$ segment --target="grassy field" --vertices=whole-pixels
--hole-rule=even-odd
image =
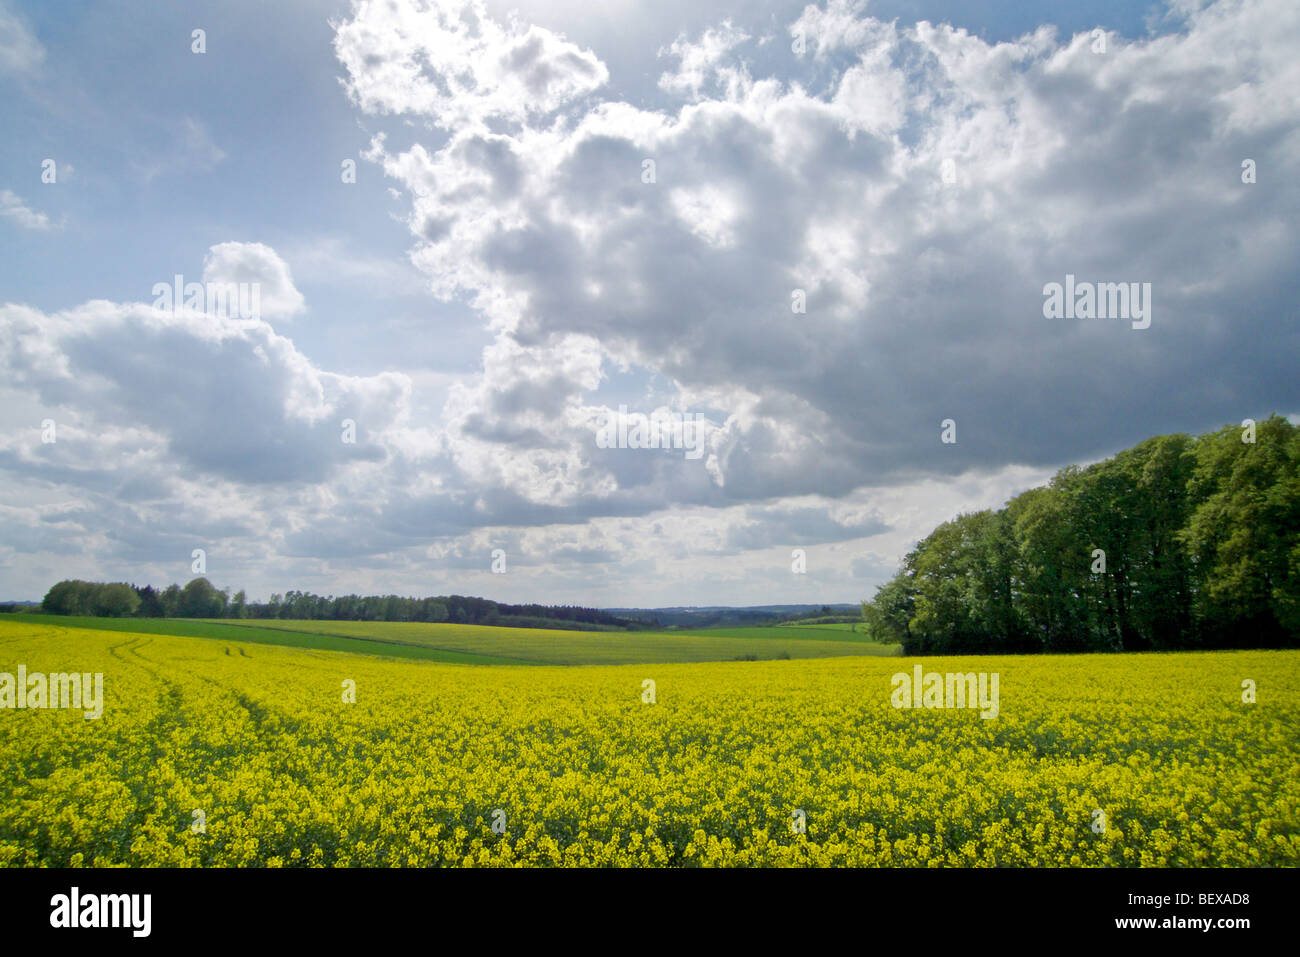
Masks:
[[[1296,866],[1300,861],[1300,652],[1273,651],[1094,656],[900,660],[876,657],[592,667],[473,667],[217,640],[83,629],[0,620],[0,672],[103,672],[105,705],[98,721],[75,710],[0,709],[0,865],[463,866],[537,865]],[[929,670],[987,669],[1001,674],[999,715],[990,721],[973,711],[892,708],[891,674],[918,662]],[[1244,678],[1258,683],[1258,705],[1241,702]]]
[[[880,644],[869,640],[861,630],[853,631],[849,624],[825,624],[821,625],[788,625],[723,627],[689,631],[683,630],[683,634],[744,639],[824,642],[828,641],[857,643],[863,646],[861,650],[854,651],[853,654],[872,654],[891,655],[900,653],[898,646]]]
[[[724,629],[691,633],[600,633],[435,623],[389,622],[307,621],[280,620],[271,622],[228,623],[232,628],[255,627],[268,631],[281,631],[400,643],[458,653],[500,657],[533,663],[567,665],[713,661],[782,658],[814,658],[850,655],[897,655],[897,647],[852,640],[852,634],[809,629],[792,634],[766,634],[776,629]]]
[[[816,623],[806,624],[794,623],[792,627],[818,629],[834,631],[844,631],[862,634],[863,621],[848,623]]]

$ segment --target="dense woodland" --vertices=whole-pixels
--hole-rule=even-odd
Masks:
[[[570,606],[508,605],[481,598],[455,595],[425,598],[395,596],[322,596],[300,591],[272,594],[268,603],[248,602],[242,590],[231,596],[228,589],[216,589],[206,578],[198,577],[181,586],[174,583],[161,590],[122,583],[97,583],[69,579],[53,585],[42,601],[42,610],[48,614],[124,617],[169,618],[299,619],[326,620],[445,622],[526,627],[579,627],[595,629],[620,629],[634,624],[597,609]]]
[[[907,555],[899,573],[862,607],[871,635],[879,640],[901,643],[908,654],[1290,647],[1300,646],[1300,429],[1277,415],[1254,426],[1229,427],[1197,437],[1180,434],[1155,437],[1093,466],[1064,468],[1047,486],[1019,494],[1002,509],[963,514],[937,528]]]

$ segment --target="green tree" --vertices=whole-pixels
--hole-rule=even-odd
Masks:
[[[1015,565],[1016,598],[1029,638],[1039,651],[1080,651],[1088,645],[1088,632],[1082,611],[1081,593],[1088,570],[1090,553],[1070,527],[1067,500],[1058,477],[1050,486],[1029,491],[1008,502],[1007,513],[1016,547]]]
[[[1275,416],[1257,425],[1254,442],[1243,441],[1243,429],[1233,426],[1194,439],[1182,434],[1155,437],[1092,466],[1062,468],[1047,486],[1015,496],[1002,511],[965,514],[940,525],[907,555],[897,576],[862,607],[869,633],[901,642],[907,654],[1032,649],[1048,651],[1134,650],[1212,646],[1271,647],[1300,645],[1300,429]]]
[[[42,607],[44,611],[51,614],[68,615],[91,615],[91,596],[94,588],[91,583],[79,580],[63,580],[52,586],[43,598]]]
[[[1196,609],[1207,643],[1218,646],[1296,644],[1296,607],[1300,599],[1300,578],[1296,573],[1296,550],[1300,545],[1300,430],[1275,415],[1257,425],[1254,443],[1243,442],[1243,429],[1234,425],[1200,438],[1195,447],[1196,464],[1189,491],[1192,515],[1180,538],[1188,550],[1193,571]]]
[[[226,596],[212,586],[206,578],[201,577],[193,579],[185,585],[181,592],[177,613],[180,617],[191,618],[215,618],[222,617],[226,602]]]
[[[91,599],[91,613],[96,616],[111,617],[128,617],[134,615],[140,605],[140,599],[134,588],[124,582],[95,585]]]
[[[868,635],[874,640],[882,643],[902,645],[906,653],[911,653],[912,640],[910,630],[910,623],[915,611],[915,600],[911,587],[910,572],[906,569],[887,583],[879,587],[876,594],[870,602],[863,602],[863,616]]]
[[[182,593],[179,585],[172,583],[165,588],[159,597],[159,603],[162,609],[163,617],[175,617],[180,615]]]

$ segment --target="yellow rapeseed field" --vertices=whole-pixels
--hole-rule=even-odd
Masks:
[[[999,673],[1000,713],[989,721],[976,710],[892,708],[891,676],[916,660],[880,658],[568,667],[467,667],[199,639],[0,623],[0,672],[103,672],[105,704],[98,721],[74,709],[0,709],[0,865],[284,866],[567,865],[1164,866],[1300,865],[1300,652],[1235,652],[1164,655],[925,659],[926,670]],[[1242,681],[1255,682],[1257,702],[1242,702]]]

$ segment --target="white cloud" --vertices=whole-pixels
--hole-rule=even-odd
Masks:
[[[569,102],[604,85],[609,72],[596,56],[544,28],[514,23],[504,27],[488,17],[483,2],[447,3],[436,0],[404,0],[393,2],[355,1],[350,20],[336,24],[335,51],[348,70],[347,90],[361,108],[369,112],[414,112],[430,116],[436,124],[448,129],[497,117],[520,121],[533,114],[553,112]]]
[[[829,0],[824,7],[813,4],[807,5],[798,19],[789,26],[789,33],[795,37],[802,37],[807,50],[819,59],[837,50],[857,50],[871,45],[881,34],[892,31],[892,26],[867,15],[868,0]]]
[[[120,304],[97,300],[55,315],[16,305],[0,306],[0,367],[10,388],[34,392],[54,420],[72,423],[90,437],[102,437],[124,428],[145,457],[139,468],[250,483],[322,482],[340,468],[385,459],[381,436],[402,421],[411,387],[403,375],[388,373],[370,377],[341,376],[315,368],[292,344],[263,321],[234,319],[187,310],[162,310],[140,303]],[[100,470],[108,463],[123,463],[119,455],[92,452],[73,433],[47,451],[39,441],[10,447],[17,463],[43,461],[34,456],[69,456],[65,467]],[[267,247],[223,243],[215,248],[204,275],[225,280],[242,276],[239,254],[254,251],[256,263],[284,263]],[[358,423],[355,443],[342,441],[344,418]],[[266,297],[273,303],[285,301],[283,286]]]
[[[0,193],[0,215],[10,220],[23,228],[46,232],[54,227],[48,216],[27,206],[20,196],[7,189],[2,189]]]
[[[287,264],[273,249],[261,243],[227,242],[212,246],[205,257],[203,267],[204,283],[255,283],[259,286],[261,314],[270,319],[289,318],[303,311],[305,307],[304,298],[295,286]]]
[[[725,89],[738,89],[748,80],[748,73],[742,68],[727,64],[728,55],[736,48],[750,39],[749,35],[729,21],[724,21],[720,26],[705,30],[697,41],[691,42],[684,36],[679,36],[668,48],[659,50],[660,56],[671,55],[679,60],[677,68],[661,75],[659,85],[664,90],[696,100],[703,98],[701,91],[717,79]]]
[[[691,232],[711,246],[728,247],[735,244],[734,224],[740,213],[739,204],[735,195],[722,188],[710,185],[691,188],[680,188],[669,190],[669,200],[674,210]]]

